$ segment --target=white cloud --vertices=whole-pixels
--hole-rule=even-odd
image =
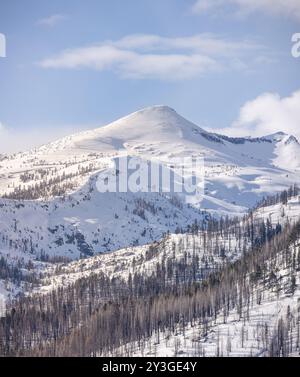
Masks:
[[[230,56],[240,54],[244,51],[256,50],[260,48],[264,50],[264,46],[258,44],[258,43],[247,40],[237,41],[232,41],[210,33],[204,33],[186,37],[179,37],[169,38],[156,35],[148,35],[140,34],[127,36],[115,42],[112,41],[106,42],[116,47],[126,49],[140,49],[143,51],[159,51],[182,50],[188,50],[204,54],[220,56]]]
[[[265,47],[250,40],[236,41],[224,39],[211,34],[201,34],[189,37],[173,38],[167,38],[155,35],[130,35],[116,41],[107,41],[97,45],[83,47],[65,50],[53,57],[42,60],[39,65],[44,68],[63,68],[67,69],[84,68],[92,68],[100,71],[111,70],[124,78],[152,78],[170,80],[177,80],[191,78],[210,72],[225,69],[234,69],[236,60],[241,68],[243,62],[246,70],[250,60],[248,55],[256,55],[253,59],[257,59],[257,54],[266,53]]]
[[[145,79],[145,78],[177,80],[186,79],[190,79],[194,77],[202,75],[206,72],[218,70],[220,67],[216,61],[208,57],[200,55],[180,55],[173,54],[171,55],[139,55],[127,62],[125,62],[119,67],[121,71],[121,76],[127,78]]]
[[[204,13],[212,11],[216,12],[223,9],[225,11],[233,7],[235,13],[239,15],[245,15],[256,12],[263,12],[268,15],[274,15],[294,18],[300,20],[300,0],[197,0],[192,8],[195,13]]]
[[[191,78],[197,75],[217,68],[218,66],[215,60],[205,56],[194,54],[190,55],[178,54],[159,55],[151,54],[140,54],[130,51],[122,50],[109,46],[96,46],[66,51],[55,58],[42,61],[41,66],[45,68],[91,68],[99,70],[111,69],[116,72],[122,77],[127,78],[154,78],[167,79],[171,80]]]
[[[39,25],[51,27],[56,25],[58,23],[65,20],[67,17],[66,15],[60,14],[56,14],[43,18],[37,21],[38,26]]]
[[[299,138],[300,142],[300,90],[291,94],[290,96],[281,98],[279,94],[275,93],[265,93],[259,96],[255,99],[247,102],[241,107],[238,119],[234,122],[230,128],[216,130],[221,133],[229,134],[233,136],[243,136],[247,135],[258,136],[262,136],[275,133],[275,132],[282,131],[288,134],[292,134]]]

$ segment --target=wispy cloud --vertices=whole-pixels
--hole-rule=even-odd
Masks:
[[[45,18],[43,18],[37,21],[37,24],[43,26],[53,27],[54,26],[60,22],[65,21],[63,20],[67,19],[67,16],[62,14],[53,14],[55,15],[51,15]]]
[[[108,41],[106,43],[119,48],[132,49],[139,49],[142,51],[159,51],[182,50],[190,50],[198,53],[217,56],[226,56],[239,55],[243,52],[253,50],[265,47],[255,42],[249,40],[233,41],[227,38],[221,38],[221,37],[211,33],[203,33],[187,37],[179,37],[169,38],[156,35],[140,34],[127,36],[117,41]]]
[[[248,15],[252,13],[263,12],[264,14],[288,17],[300,20],[300,0],[196,0],[192,8],[193,12],[201,14],[202,13],[207,13],[213,11],[215,15],[215,11],[221,12],[225,12],[230,11],[232,14],[232,10],[236,15]]]
[[[233,136],[241,136],[250,135],[261,136],[274,133],[280,131],[297,136],[300,141],[300,131],[299,127],[300,121],[300,90],[299,90],[286,97],[282,97],[277,93],[265,93],[252,100],[248,101],[241,107],[238,118],[229,128],[219,129],[218,132],[232,135]]]
[[[111,70],[123,78],[179,80],[184,79],[190,79],[210,72],[214,72],[226,69],[235,69],[235,62],[240,62],[239,67],[248,65],[250,61],[249,56],[255,57],[266,52],[266,48],[258,43],[248,40],[234,41],[211,34],[201,34],[188,37],[168,38],[155,35],[146,35],[130,35],[116,41],[107,41],[94,45],[65,50],[53,57],[47,58],[38,63],[42,68],[63,68],[67,69],[84,68],[92,68],[100,71]]]

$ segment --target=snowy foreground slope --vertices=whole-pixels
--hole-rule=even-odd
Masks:
[[[299,270],[295,276],[295,288],[292,287],[289,268],[283,268],[284,264],[283,255],[278,261],[275,281],[266,285],[258,283],[247,309],[241,315],[237,308],[230,311],[225,319],[223,314],[212,320],[211,327],[207,333],[203,335],[203,325],[178,325],[175,331],[169,331],[157,333],[141,342],[126,344],[113,352],[113,356],[157,356],[161,357],[188,356],[204,356],[215,357],[229,356],[233,357],[250,356],[254,357],[263,356],[270,356],[270,344],[274,338],[281,336],[281,330],[287,336],[286,349],[280,350],[280,354],[272,356],[300,356],[299,340],[300,342],[299,327],[300,295],[300,275]],[[298,245],[297,256],[299,251]]]
[[[159,239],[168,231],[174,232],[178,227],[185,229],[187,225],[205,218],[205,211],[213,215],[242,215],[265,195],[280,191],[299,181],[300,157],[300,145],[294,137],[280,133],[260,138],[232,138],[207,132],[178,115],[174,110],[164,106],[156,106],[139,111],[101,128],[76,134],[30,151],[2,157],[0,163],[0,251],[7,253],[29,253],[43,259],[59,256],[75,259],[135,245],[143,245]],[[100,193],[97,189],[97,181],[107,169],[111,171],[112,161],[126,153],[145,161],[153,161],[171,170],[170,163],[173,158],[200,157],[204,159],[204,195],[189,202],[184,194],[180,195],[157,193]]]
[[[139,273],[150,276],[155,270],[157,263],[163,260],[175,260],[191,259],[192,254],[196,253],[201,263],[203,277],[225,262],[233,262],[241,257],[243,252],[251,247],[251,241],[247,234],[247,222],[240,221],[241,230],[234,232],[234,230],[226,232],[222,231],[200,231],[195,234],[187,232],[182,234],[170,233],[159,241],[141,246],[130,247],[112,252],[104,253],[91,257],[68,263],[49,264],[45,263],[43,268],[39,266],[43,273],[43,277],[35,291],[39,293],[45,293],[61,286],[66,286],[74,283],[80,279],[89,275],[101,273],[110,278],[121,278],[128,279],[129,274]],[[259,208],[253,212],[254,223],[258,223],[269,220],[274,228],[279,223],[283,228],[287,223],[294,224],[300,219],[300,201],[296,198],[291,198],[286,205],[280,204]]]
[[[148,355],[161,356],[262,356],[277,355],[277,331],[283,332],[285,348],[279,347],[279,355],[299,355],[299,328],[298,307],[300,276],[299,228],[296,240],[286,248],[279,245],[287,245],[285,236],[299,219],[300,202],[298,197],[292,197],[288,202],[260,208],[242,219],[231,220],[225,223],[211,222],[208,230],[198,229],[196,223],[183,234],[169,234],[159,241],[147,245],[128,248],[71,262],[57,263],[40,262],[33,259],[27,254],[27,266],[22,269],[31,279],[11,287],[8,281],[3,282],[0,293],[8,298],[15,293],[11,289],[22,289],[29,301],[13,302],[13,306],[21,317],[26,313],[24,329],[20,335],[18,328],[13,328],[11,338],[12,345],[17,332],[20,339],[17,344],[31,344],[30,338],[48,343],[47,333],[52,331],[51,320],[57,316],[62,334],[57,347],[49,343],[49,349],[25,347],[24,354],[35,355],[75,355],[92,356],[101,355],[120,356]],[[106,327],[115,317],[109,310],[121,311],[133,286],[138,291],[128,299],[131,306],[141,290],[141,300],[150,303],[147,289],[162,289],[166,284],[166,300],[172,289],[179,290],[191,281],[200,282],[231,266],[243,259],[247,255],[251,257],[245,263],[245,278],[233,279],[233,284],[242,281],[244,286],[230,287],[224,274],[224,293],[219,297],[230,297],[228,305],[209,315],[205,322],[196,320],[180,320],[180,315],[170,328],[152,332],[151,337],[142,335],[137,342],[116,341],[118,332]],[[173,308],[181,313],[191,313],[193,306],[187,297],[179,295],[179,304]],[[169,309],[163,304],[152,308],[154,315],[157,310],[166,318]],[[213,291],[204,297],[204,303],[214,305],[216,298]],[[11,312],[2,310],[1,316],[7,319],[7,325],[12,327]],[[123,326],[129,326],[132,322],[126,322],[127,309],[121,315]],[[101,336],[94,329],[103,323],[104,327],[99,329]],[[98,315],[107,317],[108,324],[100,319]],[[64,346],[69,342],[76,347],[71,349]],[[261,236],[271,238],[266,245]],[[32,322],[31,309],[38,322]],[[253,240],[259,249],[253,251]],[[253,252],[259,257],[251,261]],[[77,349],[77,336],[81,340]],[[20,262],[17,252],[14,259]],[[102,336],[103,330],[107,331],[107,336]],[[91,355],[88,350],[91,345],[93,350]],[[251,228],[256,229],[252,237]],[[46,310],[48,316],[42,320]],[[29,312],[23,309],[28,305]],[[38,315],[41,309],[43,316]],[[80,346],[82,341],[87,345]],[[223,289],[222,278],[220,288]]]
[[[105,343],[96,335],[91,339],[96,324],[107,323],[91,313],[83,327],[83,333],[87,338],[86,347],[95,342],[92,355],[122,356],[298,356],[300,336],[299,306],[300,298],[300,226],[292,239],[291,230],[299,220],[300,206],[298,198],[292,197],[287,204],[279,204],[257,209],[253,214],[253,224],[250,216],[238,222],[234,221],[220,228],[208,231],[193,229],[183,234],[169,234],[159,242],[148,245],[120,250],[116,252],[102,254],[83,260],[47,266],[43,272],[43,276],[34,290],[36,297],[45,296],[51,298],[54,292],[62,298],[66,295],[66,302],[69,302],[68,293],[74,290],[83,297],[82,308],[89,307],[90,301],[97,290],[94,284],[104,291],[97,296],[103,306],[107,301],[110,309],[105,308],[113,322],[114,314],[109,311],[114,309],[107,285],[112,284],[113,296],[121,293],[128,283],[137,284],[136,289],[145,290],[140,299],[150,306],[153,317],[166,321],[173,308],[177,313],[171,326],[157,330],[148,330],[144,328],[137,341],[127,342],[121,341],[121,345],[114,339],[118,332],[112,332],[111,348],[105,348]],[[261,228],[262,220],[267,221],[269,232],[273,224],[277,230],[280,222],[281,227],[278,234],[274,233],[267,243],[258,243],[258,250],[251,249],[251,237],[248,233],[251,226]],[[187,296],[180,291],[180,287],[189,286],[189,279],[199,282],[206,279],[211,282],[211,287],[202,297],[200,292],[193,301],[193,288]],[[155,292],[155,283],[158,289],[163,289],[160,284],[170,284],[179,294],[168,300],[173,288],[160,296],[153,295],[153,305],[146,292],[153,284]],[[200,303],[205,306],[206,320],[190,316]],[[138,297],[137,292],[129,301],[129,305],[121,316],[125,326],[132,325],[131,321],[126,323],[127,311]],[[214,281],[218,281],[218,271],[222,271],[219,282],[218,295],[214,290]],[[119,311],[126,303],[126,298],[120,301]],[[74,342],[72,336],[82,338],[77,334],[72,334],[69,341]],[[178,304],[173,307],[173,302],[178,296]],[[128,330],[124,332],[125,336],[132,333]],[[82,352],[81,348],[70,352]],[[97,352],[97,343],[102,351]],[[86,356],[89,350],[83,347]],[[214,306],[218,304],[218,309],[214,312]],[[231,267],[241,263],[239,268]],[[136,329],[141,329],[138,321]],[[147,336],[147,331],[151,331],[151,336]],[[135,313],[131,320],[136,321]],[[258,235],[265,234],[260,230]]]
[[[248,292],[243,294],[240,303],[233,308],[224,308],[204,326],[203,322],[179,323],[172,329],[154,332],[152,336],[137,342],[127,343],[111,352],[99,355],[120,356],[158,356],[163,357],[186,356],[234,357],[249,356],[259,357],[264,356],[300,356],[300,239],[299,234],[287,249],[282,248],[270,258],[262,258],[264,265],[256,265],[256,272],[248,272],[244,289]],[[292,224],[299,220],[299,202],[293,199],[286,206],[276,205],[260,209],[254,214],[254,218],[275,219],[282,224],[287,223]],[[271,244],[269,248],[275,247]]]

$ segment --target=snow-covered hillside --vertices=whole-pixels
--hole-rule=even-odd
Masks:
[[[279,133],[260,138],[232,138],[207,132],[183,118],[172,109],[166,106],[154,106],[134,113],[104,127],[69,136],[34,150],[6,157],[1,161],[0,180],[0,193],[17,197],[30,197],[47,199],[65,192],[73,192],[81,188],[88,180],[91,175],[108,167],[111,159],[126,151],[130,155],[139,156],[144,159],[154,159],[163,163],[177,157],[181,158],[185,156],[203,157],[205,164],[206,194],[202,207],[212,210],[239,211],[254,205],[259,197],[282,189],[299,180],[300,159],[299,155],[300,145],[295,137]],[[236,202],[236,209],[231,205]],[[26,192],[29,188],[31,193]]]
[[[273,282],[267,285],[259,284],[253,294],[254,298],[241,316],[237,309],[230,310],[226,319],[221,313],[212,323],[208,333],[203,335],[203,325],[185,326],[178,325],[175,331],[167,331],[163,333],[156,333],[152,337],[141,342],[126,344],[114,351],[114,356],[139,357],[143,356],[176,357],[206,357],[253,357],[270,356],[270,345],[273,337],[277,337],[276,333],[282,321],[286,322],[284,332],[288,330],[289,343],[286,350],[282,349],[277,356],[299,356],[299,330],[300,290],[299,286],[300,280],[299,271],[295,279],[295,289],[292,295],[289,268],[277,269],[277,283]]]
[[[170,233],[159,241],[140,246],[121,249],[114,252],[103,253],[89,258],[68,263],[50,264],[45,264],[39,286],[35,288],[35,292],[40,293],[48,292],[61,286],[66,286],[74,283],[80,279],[95,274],[103,274],[110,278],[121,278],[128,279],[129,274],[140,273],[148,277],[155,271],[157,263],[176,260],[192,263],[195,254],[199,261],[199,280],[225,263],[231,263],[239,259],[243,253],[251,249],[251,238],[248,233],[247,217],[225,231],[223,229],[217,230],[200,230],[196,232],[187,231],[181,234]],[[258,209],[253,212],[253,220],[257,227],[263,221],[270,221],[274,229],[279,224],[283,227],[287,224],[294,225],[300,218],[300,201],[293,196],[286,205],[278,204]]]
[[[16,281],[10,278],[0,281],[0,301],[6,301],[20,292],[31,292],[31,285],[35,280],[35,274],[42,273],[42,278],[34,289],[39,293],[72,283],[85,276],[96,273],[125,278],[137,271],[149,275],[164,258],[182,260],[188,255],[188,261],[196,250],[204,274],[212,270],[223,262],[236,260],[249,245],[249,239],[241,241],[236,234],[223,235],[218,232],[208,234],[174,234],[177,229],[183,230],[196,221],[200,223],[209,217],[204,208],[213,215],[243,215],[250,205],[265,194],[269,195],[297,181],[298,142],[294,138],[280,133],[259,139],[234,139],[208,133],[179,116],[175,111],[165,107],[153,107],[133,114],[103,128],[74,135],[34,150],[10,156],[4,156],[0,163],[0,191],[5,198],[0,198],[0,255],[9,265],[21,267],[23,276]],[[205,156],[205,194],[202,202],[187,206],[184,196],[162,193],[100,193],[97,189],[97,178],[111,166],[111,161],[125,152],[145,160],[154,160],[164,165],[174,157],[193,156]],[[275,226],[278,222],[284,224],[288,221],[296,221],[300,215],[298,198],[294,197],[286,205],[280,204],[260,208],[254,212],[254,218],[268,220]],[[51,264],[57,256],[72,259],[83,257],[90,259],[69,263]],[[291,152],[295,152],[293,161],[284,166],[286,156]],[[154,244],[156,252],[151,253]],[[296,168],[291,172],[288,167]]]
[[[1,213],[0,224],[0,249],[8,252],[16,250],[33,254],[45,260],[47,256],[63,256],[74,259],[93,255],[99,252],[111,251],[130,246],[146,244],[159,239],[168,231],[174,232],[178,227],[184,227],[196,220],[201,221],[205,218],[205,214],[198,210],[178,202],[173,198],[160,194],[148,193],[99,193],[95,187],[95,179],[90,179],[89,186],[66,198],[60,198],[47,202],[35,201],[13,201],[5,199],[0,200],[0,209]]]
[[[300,146],[295,138],[281,133],[260,138],[233,138],[209,133],[183,118],[167,106],[156,106],[139,111],[101,128],[69,136],[31,151],[3,157],[0,163],[0,192],[3,198],[0,202],[0,249],[28,252],[41,256],[63,255],[72,258],[91,255],[98,252],[117,250],[124,247],[144,244],[160,239],[165,232],[174,230],[178,227],[185,227],[196,219],[203,220],[205,210],[215,215],[227,214],[231,215],[242,214],[260,198],[283,189],[299,180],[300,158]],[[111,166],[112,160],[126,153],[146,161],[153,160],[165,166],[173,158],[180,158],[191,156],[204,158],[205,170],[205,195],[191,205],[187,205],[184,196],[166,195],[159,193],[98,193],[96,183],[98,177]]]
[[[248,256],[251,263],[244,262],[246,278],[241,279],[244,286],[235,290],[231,288],[231,292],[235,306],[220,310],[217,316],[212,316],[206,324],[196,320],[184,323],[180,321],[170,329],[153,333],[150,337],[144,337],[138,342],[121,342],[111,353],[107,352],[97,354],[115,356],[151,355],[184,356],[229,356],[269,355],[271,342],[276,349],[276,331],[284,325],[285,341],[289,348],[281,352],[298,353],[297,342],[297,316],[300,278],[298,273],[300,264],[299,239],[287,244],[293,224],[299,222],[300,206],[299,197],[291,197],[288,202],[258,208],[241,219],[222,219],[218,221],[211,219],[206,224],[194,223],[182,233],[168,234],[158,242],[122,249],[117,251],[104,253],[84,259],[67,262],[54,263],[35,261],[33,255],[16,251],[10,255],[1,253],[12,265],[16,264],[26,279],[18,281],[18,270],[13,275],[13,279],[0,282],[0,292],[2,299],[7,300],[18,292],[22,292],[35,302],[45,304],[50,300],[59,300],[59,307],[72,309],[73,305],[82,305],[83,312],[90,306],[89,316],[94,316],[90,299],[97,308],[121,293],[124,286],[125,298],[134,283],[138,292],[153,285],[159,280],[169,293],[184,286],[212,278],[225,269],[235,265]],[[9,273],[9,268],[0,258],[0,273]],[[179,304],[185,312],[192,308],[186,300]],[[207,296],[207,302],[215,303],[216,297]],[[288,247],[280,248],[280,245],[292,245]],[[99,286],[98,294],[94,284]],[[239,304],[243,300],[242,311]],[[25,330],[31,338],[30,330]],[[261,258],[261,263],[255,258]],[[79,301],[73,299],[79,296]],[[88,326],[89,320],[83,326]]]

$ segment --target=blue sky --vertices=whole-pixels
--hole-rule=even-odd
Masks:
[[[163,103],[174,108],[182,115],[203,127],[226,130],[231,129],[259,133],[275,127],[275,119],[265,119],[263,103],[271,113],[273,105],[283,123],[292,116],[291,125],[299,125],[297,102],[300,98],[300,60],[291,56],[291,36],[300,30],[300,5],[298,0],[191,0],[25,0],[0,0],[0,31],[7,37],[7,58],[0,58],[0,147],[5,152],[54,139],[61,135],[111,122],[117,118],[144,107]]]

